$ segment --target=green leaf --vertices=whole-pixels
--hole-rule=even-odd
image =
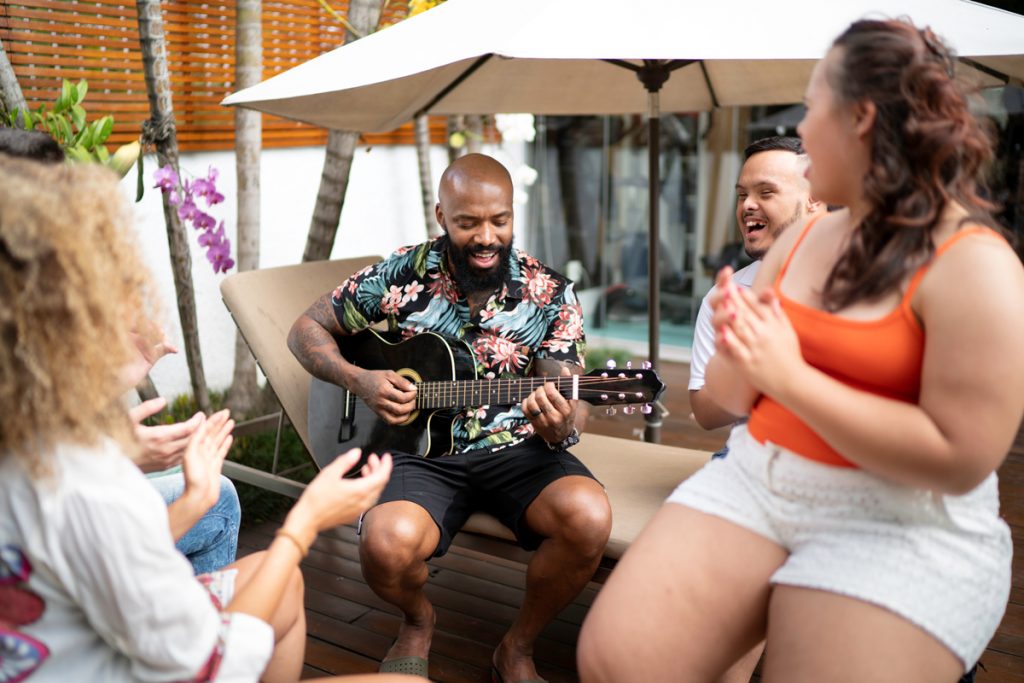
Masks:
[[[94,145],[98,145],[104,143],[110,135],[112,131],[114,123],[112,116],[108,115],[98,121],[99,124],[98,131],[94,133]]]
[[[72,100],[72,85],[67,79],[63,79],[61,92],[53,111],[56,113],[60,113],[71,107],[74,103]]]
[[[97,145],[93,151],[98,160],[102,163],[106,163],[110,159],[110,155],[108,150],[104,145],[100,144],[101,145]]]
[[[77,96],[75,102],[79,103],[83,101],[88,90],[88,85],[86,79],[81,79],[75,88]]]
[[[140,151],[137,161],[137,183],[136,202],[140,202],[143,197],[145,188],[143,170],[143,160],[144,154]]]
[[[65,154],[74,161],[83,162],[89,162],[93,161],[91,154],[81,146],[77,145],[75,146],[67,147],[65,150]]]
[[[95,128],[95,121],[94,124],[88,126],[82,130],[79,138],[77,141],[77,145],[87,150],[92,148]]]
[[[81,131],[86,124],[86,111],[81,105],[75,104],[71,109],[71,118],[74,125],[77,130]]]

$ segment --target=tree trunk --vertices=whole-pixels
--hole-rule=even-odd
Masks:
[[[238,273],[259,268],[260,210],[260,164],[262,120],[261,112],[234,107],[238,213],[236,239]],[[238,0],[236,7],[236,91],[258,84],[262,77],[262,61],[261,0]],[[233,380],[225,402],[235,416],[242,417],[252,412],[259,395],[255,360],[240,332],[236,331]]]
[[[446,144],[447,148],[449,165],[465,152],[465,144],[460,148],[452,146],[451,142],[453,134],[459,132],[464,132],[464,116],[460,115],[449,115],[447,122],[447,137]]]
[[[18,111],[18,125],[23,127],[24,115],[20,111],[27,109],[27,105],[11,65],[8,59],[2,43],[0,41],[0,101],[8,112]]]
[[[155,142],[158,160],[161,167],[168,163],[178,168],[178,155],[166,51],[165,37],[159,0],[137,0],[138,23],[146,86],[150,105],[151,119],[144,124],[144,135]],[[187,235],[180,221],[176,209],[169,204],[169,194],[163,194],[162,199],[179,314],[187,362],[189,369],[194,398],[200,410],[210,412],[210,403],[199,344],[194,291],[191,275],[191,260]]]
[[[430,161],[430,142],[429,119],[428,115],[424,114],[415,119],[415,135],[422,203],[424,213],[426,234],[429,239],[438,229],[434,210],[435,206],[433,184]]]
[[[465,122],[467,131],[465,153],[482,153],[483,143],[484,120],[482,115],[466,115]]]
[[[358,132],[333,130],[329,132],[320,186],[303,256],[303,261],[323,260],[329,258],[334,244],[347,187],[354,152],[359,136]],[[349,24],[362,35],[369,34],[378,23],[381,10],[380,0],[350,0],[348,16]],[[346,31],[346,43],[359,38],[350,31]]]

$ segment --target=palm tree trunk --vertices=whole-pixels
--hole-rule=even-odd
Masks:
[[[466,115],[465,122],[467,131],[466,142],[466,153],[481,153],[483,146],[483,142],[484,120],[482,115]]]
[[[144,125],[144,137],[155,143],[160,166],[170,163],[178,169],[178,153],[166,52],[165,36],[159,0],[136,0],[145,79],[150,106],[151,117]],[[191,275],[191,260],[187,236],[175,208],[169,204],[169,194],[162,194],[163,209],[167,228],[170,255],[187,364],[189,369],[194,398],[200,410],[210,412],[210,403],[199,344],[194,291]]]
[[[415,136],[419,175],[421,187],[421,197],[424,215],[426,235],[429,238],[437,228],[434,207],[435,207],[432,175],[430,161],[430,142],[429,119],[428,114],[422,114],[415,119]]]
[[[238,214],[236,240],[238,272],[257,269],[259,265],[260,212],[260,164],[262,121],[260,112],[238,107],[234,108]],[[236,7],[236,91],[258,84],[262,77],[262,51],[261,0],[238,0]],[[233,377],[226,404],[236,416],[244,416],[253,410],[259,395],[255,360],[240,332],[236,331]]]
[[[11,65],[8,59],[2,43],[0,41],[0,101],[8,112],[18,112],[18,125],[23,126],[24,117],[21,111],[27,109],[27,105]]]
[[[359,135],[358,131],[329,131],[320,186],[303,256],[303,261],[323,260],[329,258],[335,241],[355,149]],[[381,8],[380,0],[350,0],[348,16],[349,24],[361,35],[367,35],[378,24]],[[351,31],[346,31],[346,43],[359,37]]]

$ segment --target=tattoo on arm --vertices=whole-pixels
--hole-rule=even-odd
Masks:
[[[288,347],[306,370],[316,377],[344,387],[343,367],[348,364],[340,354],[335,338],[347,334],[336,319],[329,294],[323,296],[316,301],[297,319],[288,336]]]

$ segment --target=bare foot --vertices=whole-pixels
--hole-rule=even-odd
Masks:
[[[492,658],[492,662],[500,677],[500,683],[514,683],[528,680],[537,681],[542,680],[537,672],[533,658],[532,644],[528,647],[517,647],[510,643],[505,637],[496,649]]]
[[[436,617],[432,605],[424,599],[424,608],[421,614],[411,616],[407,615],[401,626],[396,640],[385,656],[384,661],[409,656],[428,658]]]

